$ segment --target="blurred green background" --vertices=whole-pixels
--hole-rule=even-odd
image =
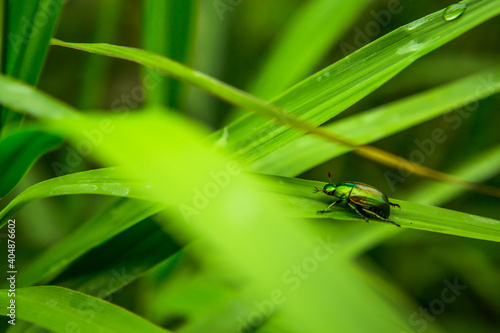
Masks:
[[[271,48],[279,42],[283,30],[295,13],[308,1],[298,0],[244,0],[222,13],[213,0],[189,1],[189,5],[180,1],[167,1],[162,5],[154,1],[72,0],[64,4],[54,38],[73,42],[101,42],[147,49],[162,54],[244,90],[251,90]],[[391,287],[401,289],[414,303],[410,306],[417,313],[442,297],[445,281],[457,280],[468,288],[425,323],[409,318],[409,325],[416,332],[431,331],[430,325],[448,332],[497,332],[500,325],[500,247],[497,243],[408,229],[365,251],[354,262]],[[40,89],[81,110],[110,109],[137,109],[145,105],[164,104],[214,130],[218,130],[241,113],[230,105],[197,89],[171,79],[163,80],[159,87],[146,96],[126,101],[149,72],[134,63],[51,46],[38,83]],[[497,64],[500,54],[500,19],[494,18],[418,60],[394,78],[335,118],[340,119],[481,71]],[[375,146],[406,158],[418,147],[414,140],[427,140],[435,128],[442,128],[449,139],[436,145],[434,152],[426,156],[423,165],[448,173],[478,154],[478,147],[485,151],[499,146],[500,94],[479,101],[456,128],[442,116],[376,142]],[[102,196],[64,196],[31,203],[17,214],[19,243],[24,244],[17,252],[19,266],[67,235],[114,199]],[[179,288],[179,298],[190,298],[195,303],[205,297],[210,300],[210,284],[189,296],[183,293],[182,278],[198,273],[200,262],[188,255],[180,255],[166,267],[151,271],[107,298],[165,328],[179,329],[187,319],[178,313],[158,315],[147,298],[162,288]],[[391,31],[454,3],[442,0],[400,1],[402,10],[371,36],[365,29],[374,19],[373,14],[387,9],[390,1],[369,1],[353,25],[346,26],[339,42],[332,45],[312,68],[294,83],[347,56],[345,49],[357,49]],[[333,170],[333,181],[353,180],[368,183],[380,189],[392,198],[411,200],[411,195],[429,182],[415,175],[407,177],[393,188],[386,179],[388,168],[350,153],[317,166],[297,177],[326,182],[327,170]],[[97,259],[110,262],[120,253],[124,238],[160,230],[152,220],[146,225],[126,232],[82,257],[59,278],[61,282],[76,276]],[[471,192],[462,192],[437,205],[450,209],[500,220],[499,199]],[[32,184],[57,176],[52,166],[55,161],[65,161],[69,150],[65,146],[42,157],[1,205]],[[101,167],[99,160],[85,159],[74,165],[73,172]],[[169,11],[169,22],[156,22],[153,13],[159,9]],[[488,185],[500,187],[500,173],[484,181]],[[349,222],[339,222],[339,228],[350,229]],[[372,284],[383,283],[373,279]]]

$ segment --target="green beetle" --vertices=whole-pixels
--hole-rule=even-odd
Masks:
[[[397,223],[388,219],[390,215],[390,206],[401,208],[398,204],[391,203],[384,193],[372,186],[357,182],[351,182],[351,181],[332,184],[331,179],[331,172],[328,172],[329,184],[325,185],[322,190],[315,187],[314,193],[321,192],[334,197],[337,199],[323,210],[317,212],[320,214],[326,213],[332,207],[336,204],[345,201],[347,202],[347,206],[353,210],[367,222],[369,222],[367,217],[378,219],[395,225],[399,227],[401,226]]]

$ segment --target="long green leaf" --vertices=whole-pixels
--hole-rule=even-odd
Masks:
[[[352,236],[345,241],[339,241],[343,244],[349,244],[347,250],[350,258],[355,258],[366,251],[375,247],[390,238],[400,234],[396,228],[375,228],[371,226],[368,228],[364,225],[359,225],[359,227],[347,233],[342,237]],[[451,174],[461,178],[476,182],[481,182],[499,172],[500,158],[500,148],[495,148],[472,157],[457,168]],[[441,183],[431,182],[433,183],[425,183],[415,188],[407,195],[402,194],[401,196],[405,201],[422,205],[441,205],[451,200],[465,191],[461,188]],[[343,251],[345,247],[342,247],[339,252]],[[394,214],[399,212],[396,210]],[[336,214],[340,213],[339,210]]]
[[[5,60],[5,73],[10,76],[15,77],[27,82],[32,85],[36,84],[43,65],[48,48],[50,39],[54,31],[63,2],[59,0],[40,0],[31,2],[17,1],[9,1],[7,7],[6,16],[6,20],[1,23],[6,22],[4,58]],[[17,126],[22,118],[22,116],[3,107],[1,109],[1,127],[8,125],[11,127]]]
[[[36,160],[45,153],[54,148],[62,143],[62,138],[58,136],[35,130],[27,130],[18,132],[4,138],[0,142],[0,197],[3,197],[13,189]]]
[[[336,133],[341,133],[346,137],[359,144],[367,144],[421,123],[459,107],[497,93],[500,91],[500,66],[430,90],[344,119],[326,126],[326,128]],[[286,176],[295,176],[336,156],[352,151],[352,148],[324,141],[311,136],[303,136],[257,161],[249,168],[253,171]]]
[[[306,3],[296,10],[296,14],[292,17],[284,32],[265,61],[257,79],[248,90],[253,94],[264,99],[269,99],[284,91],[309,73],[329,48],[344,34],[346,30],[370,1],[366,0],[345,1],[341,0],[314,0]]]
[[[110,59],[106,58],[89,55],[84,70],[81,70],[82,76],[82,82],[79,94],[79,100],[77,104],[79,108],[83,109],[96,108],[100,107],[106,92],[106,88],[109,83],[109,77],[111,66]],[[114,42],[120,30],[120,24],[123,17],[124,8],[127,3],[119,0],[104,0],[97,3],[97,16],[95,20],[93,41],[102,42]],[[114,104],[112,107],[116,107]]]
[[[6,76],[0,75],[0,91],[2,92],[0,95],[0,104],[4,105],[16,111],[29,113],[34,116],[42,118],[51,118],[55,119],[69,117],[74,118],[79,116],[73,108],[58,100],[23,82]]]
[[[156,201],[152,193],[151,186],[140,181],[135,181],[123,175],[124,170],[111,168],[94,170],[67,175],[51,179],[35,184],[24,191],[9,203],[0,213],[0,226],[3,226],[7,220],[23,207],[30,202],[44,198],[64,195],[79,194],[94,194],[115,196]]]
[[[332,118],[376,89],[419,58],[450,41],[476,26],[500,13],[500,0],[491,1],[467,1],[468,8],[464,14],[454,21],[446,21],[443,17],[444,10],[436,12],[395,30],[297,84],[272,101],[272,103],[310,123],[318,125]],[[239,151],[248,161],[253,162],[268,154],[287,143],[301,136],[300,132],[277,124],[273,121],[260,118],[255,115],[248,116],[230,125],[219,133],[227,149]],[[248,133],[253,133],[249,138]]]
[[[157,0],[145,0],[143,4],[142,22],[143,26],[142,33],[142,40],[144,49],[170,58],[181,63],[188,64],[192,61],[191,52],[193,47],[194,33],[196,27],[196,23],[197,6],[198,0],[173,0],[169,1]],[[168,78],[165,78],[151,89],[147,86],[148,95],[147,99],[153,104],[157,104],[167,106],[178,109],[183,91],[182,87],[179,82]],[[145,78],[150,75],[146,69],[145,74]]]
[[[250,85],[249,90],[254,95],[267,100],[276,96],[311,73],[312,69],[317,66],[318,62],[345,32],[346,28],[354,21],[370,0],[355,0],[351,1],[333,0],[314,0],[306,3],[295,10],[295,14],[289,21],[282,34],[278,34],[278,40],[265,60],[254,82]],[[230,116],[232,120],[244,115],[245,110],[239,110]]]
[[[146,201],[122,199],[114,203],[108,207],[61,241],[50,248],[36,259],[18,274],[17,287],[23,287],[39,283],[43,283],[48,281],[79,257],[139,222],[150,216],[155,214],[162,209],[162,205]]]
[[[499,173],[500,171],[500,147],[495,147],[470,157],[455,169],[452,173],[464,179],[476,182],[482,182]],[[446,184],[430,182],[425,182],[420,184],[404,197],[409,201],[429,205],[440,205],[449,201],[463,192],[462,190],[456,187]]]
[[[170,258],[178,253],[180,249],[178,244],[162,230],[160,226],[149,218],[131,227],[100,246],[90,251],[74,263],[51,283],[83,292],[89,295],[104,298],[108,297],[136,280],[151,269],[162,263],[169,262]]]
[[[499,242],[500,238],[500,221],[432,206],[427,206],[405,201],[391,199],[391,202],[399,203],[401,210],[392,208],[391,219],[402,225],[402,227],[435,232]],[[291,178],[268,176],[274,180],[274,185],[269,189],[278,195],[282,204],[286,206],[289,216],[305,218],[322,218],[338,220],[354,220],[364,223],[357,215],[348,209],[334,208],[331,213],[318,215],[317,211],[324,209],[332,200],[327,196],[321,193],[311,193],[315,187],[322,188],[324,183]]]
[[[139,332],[164,333],[168,331],[161,328],[122,308],[97,298],[64,288],[52,286],[40,286],[15,289],[15,314],[17,318],[30,322],[54,332],[67,332],[68,329],[73,330],[78,329],[83,332]],[[9,313],[10,299],[8,295],[8,290],[1,290],[0,294],[1,314],[5,316]]]
[[[169,23],[168,14],[168,10],[172,3],[172,1],[146,0],[142,2],[142,27],[141,31],[142,47],[146,50],[165,56],[168,56],[169,46],[169,40],[168,27]],[[170,100],[171,94],[167,88],[171,82],[164,79],[155,85],[154,89],[148,90],[146,102],[153,105],[156,104],[166,106]],[[150,69],[145,69],[143,73],[144,80],[151,76]]]

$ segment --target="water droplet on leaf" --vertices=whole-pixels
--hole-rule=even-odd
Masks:
[[[443,16],[446,21],[450,21],[454,20],[458,18],[464,13],[467,8],[467,4],[457,3],[459,4],[454,4],[447,7],[444,12]]]

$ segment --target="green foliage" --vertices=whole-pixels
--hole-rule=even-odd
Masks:
[[[49,41],[53,33],[62,4],[61,0],[39,0],[30,2],[18,1],[11,1],[1,6],[7,9],[4,13],[6,19],[1,22],[7,22],[4,34],[2,34],[2,41],[4,45],[2,56],[4,62],[1,72],[10,76],[18,78],[33,85],[36,84],[43,65],[48,48]],[[17,126],[22,119],[19,114],[3,108],[1,110],[1,130],[5,131],[4,127],[8,126],[13,127]]]
[[[498,135],[486,129],[496,126],[500,69],[481,65],[495,63],[495,56],[485,60],[480,53],[488,44],[477,44],[468,60],[436,51],[457,37],[464,40],[500,12],[500,1],[466,1],[464,14],[445,20],[445,8],[409,23],[409,10],[423,7],[414,3],[374,10],[369,1],[339,1],[311,0],[292,10],[298,2],[214,2],[212,7],[197,1],[143,1],[142,5],[105,1],[92,33],[97,43],[64,42],[56,39],[39,88],[35,88],[62,2],[44,0],[8,6],[6,33],[23,30],[22,21],[38,19],[52,9],[54,13],[40,29],[34,29],[15,54],[8,42],[2,53],[7,75],[0,75],[3,135],[0,145],[0,197],[10,193],[1,202],[0,223],[5,229],[9,219],[16,219],[16,254],[19,262],[16,277],[16,326],[8,327],[9,332],[69,331],[98,332],[399,332],[428,331],[495,331],[495,322],[475,310],[479,305],[498,316],[497,284],[500,223],[495,199],[471,194],[449,184],[418,182],[400,169],[385,171],[372,163],[346,154],[354,148],[318,139],[304,132],[339,116],[323,127],[357,144],[375,144],[402,156],[424,156],[425,164],[472,182],[490,182],[494,187],[499,168]],[[391,208],[391,217],[401,228],[372,219],[369,224],[347,208],[337,205],[327,214],[316,214],[332,202],[330,197],[312,190],[326,183],[291,177],[322,179],[333,164],[335,181],[354,179],[381,187],[402,210]],[[240,45],[256,41],[271,45],[261,64],[247,68],[222,50],[206,50],[197,35],[215,42]],[[342,59],[331,64],[330,45],[339,41],[354,23],[356,35],[374,24],[392,31],[348,55],[341,43]],[[196,70],[199,58],[210,59],[212,68],[223,65],[228,82],[238,82],[245,71],[262,68],[247,79],[248,93]],[[45,216],[51,217],[46,223],[67,226],[56,243],[46,249],[31,225]],[[52,79],[62,70],[83,78],[77,101],[53,92],[67,83]],[[295,13],[278,34],[259,14],[263,8]],[[214,103],[206,106],[187,87],[199,88],[239,109],[227,117],[220,117],[226,106]],[[120,19],[133,12],[141,19],[140,30],[120,30]],[[10,281],[2,282],[1,315],[8,315]],[[136,62],[142,72],[140,84],[129,78],[130,66],[113,58]],[[133,42],[139,35],[141,48],[104,44],[130,35]],[[78,53],[59,46],[95,53],[83,68],[76,65]],[[196,30],[214,16],[220,19],[214,32]],[[441,59],[453,60],[470,71],[446,70]],[[54,206],[43,215],[34,210],[35,202],[50,202]],[[425,321],[417,315],[420,307],[429,308],[436,321]],[[86,6],[69,2],[64,15],[78,14]],[[105,104],[112,109],[81,112],[71,104],[86,108]],[[412,73],[412,63],[435,50],[439,61],[421,59]],[[62,25],[59,38],[71,40],[71,26]],[[435,312],[436,299],[445,305],[446,312]],[[153,87],[147,80],[165,74]],[[63,137],[68,145],[53,153]],[[231,118],[239,118],[223,127],[211,130]],[[247,21],[254,23],[243,30],[237,25]],[[212,120],[203,124],[187,115]],[[432,69],[432,63],[442,64],[439,73]],[[442,299],[451,290],[455,300]],[[219,33],[231,30],[231,37]],[[202,110],[189,110],[193,104]]]
[[[116,332],[117,330],[131,332],[168,332],[129,312],[117,306],[96,298],[67,289],[54,286],[38,286],[40,287],[21,288],[16,291],[16,301],[22,304],[29,304],[29,306],[16,309],[19,318],[28,320],[55,332],[61,332],[68,329],[79,329],[85,332],[98,330],[102,332]],[[0,298],[3,315],[7,314],[10,299],[7,295],[7,290],[2,290]]]
[[[58,136],[45,133],[40,131],[32,130],[25,130],[3,138],[0,142],[0,197],[3,197],[13,189],[22,178],[34,162],[41,156],[62,143],[62,139]]]

